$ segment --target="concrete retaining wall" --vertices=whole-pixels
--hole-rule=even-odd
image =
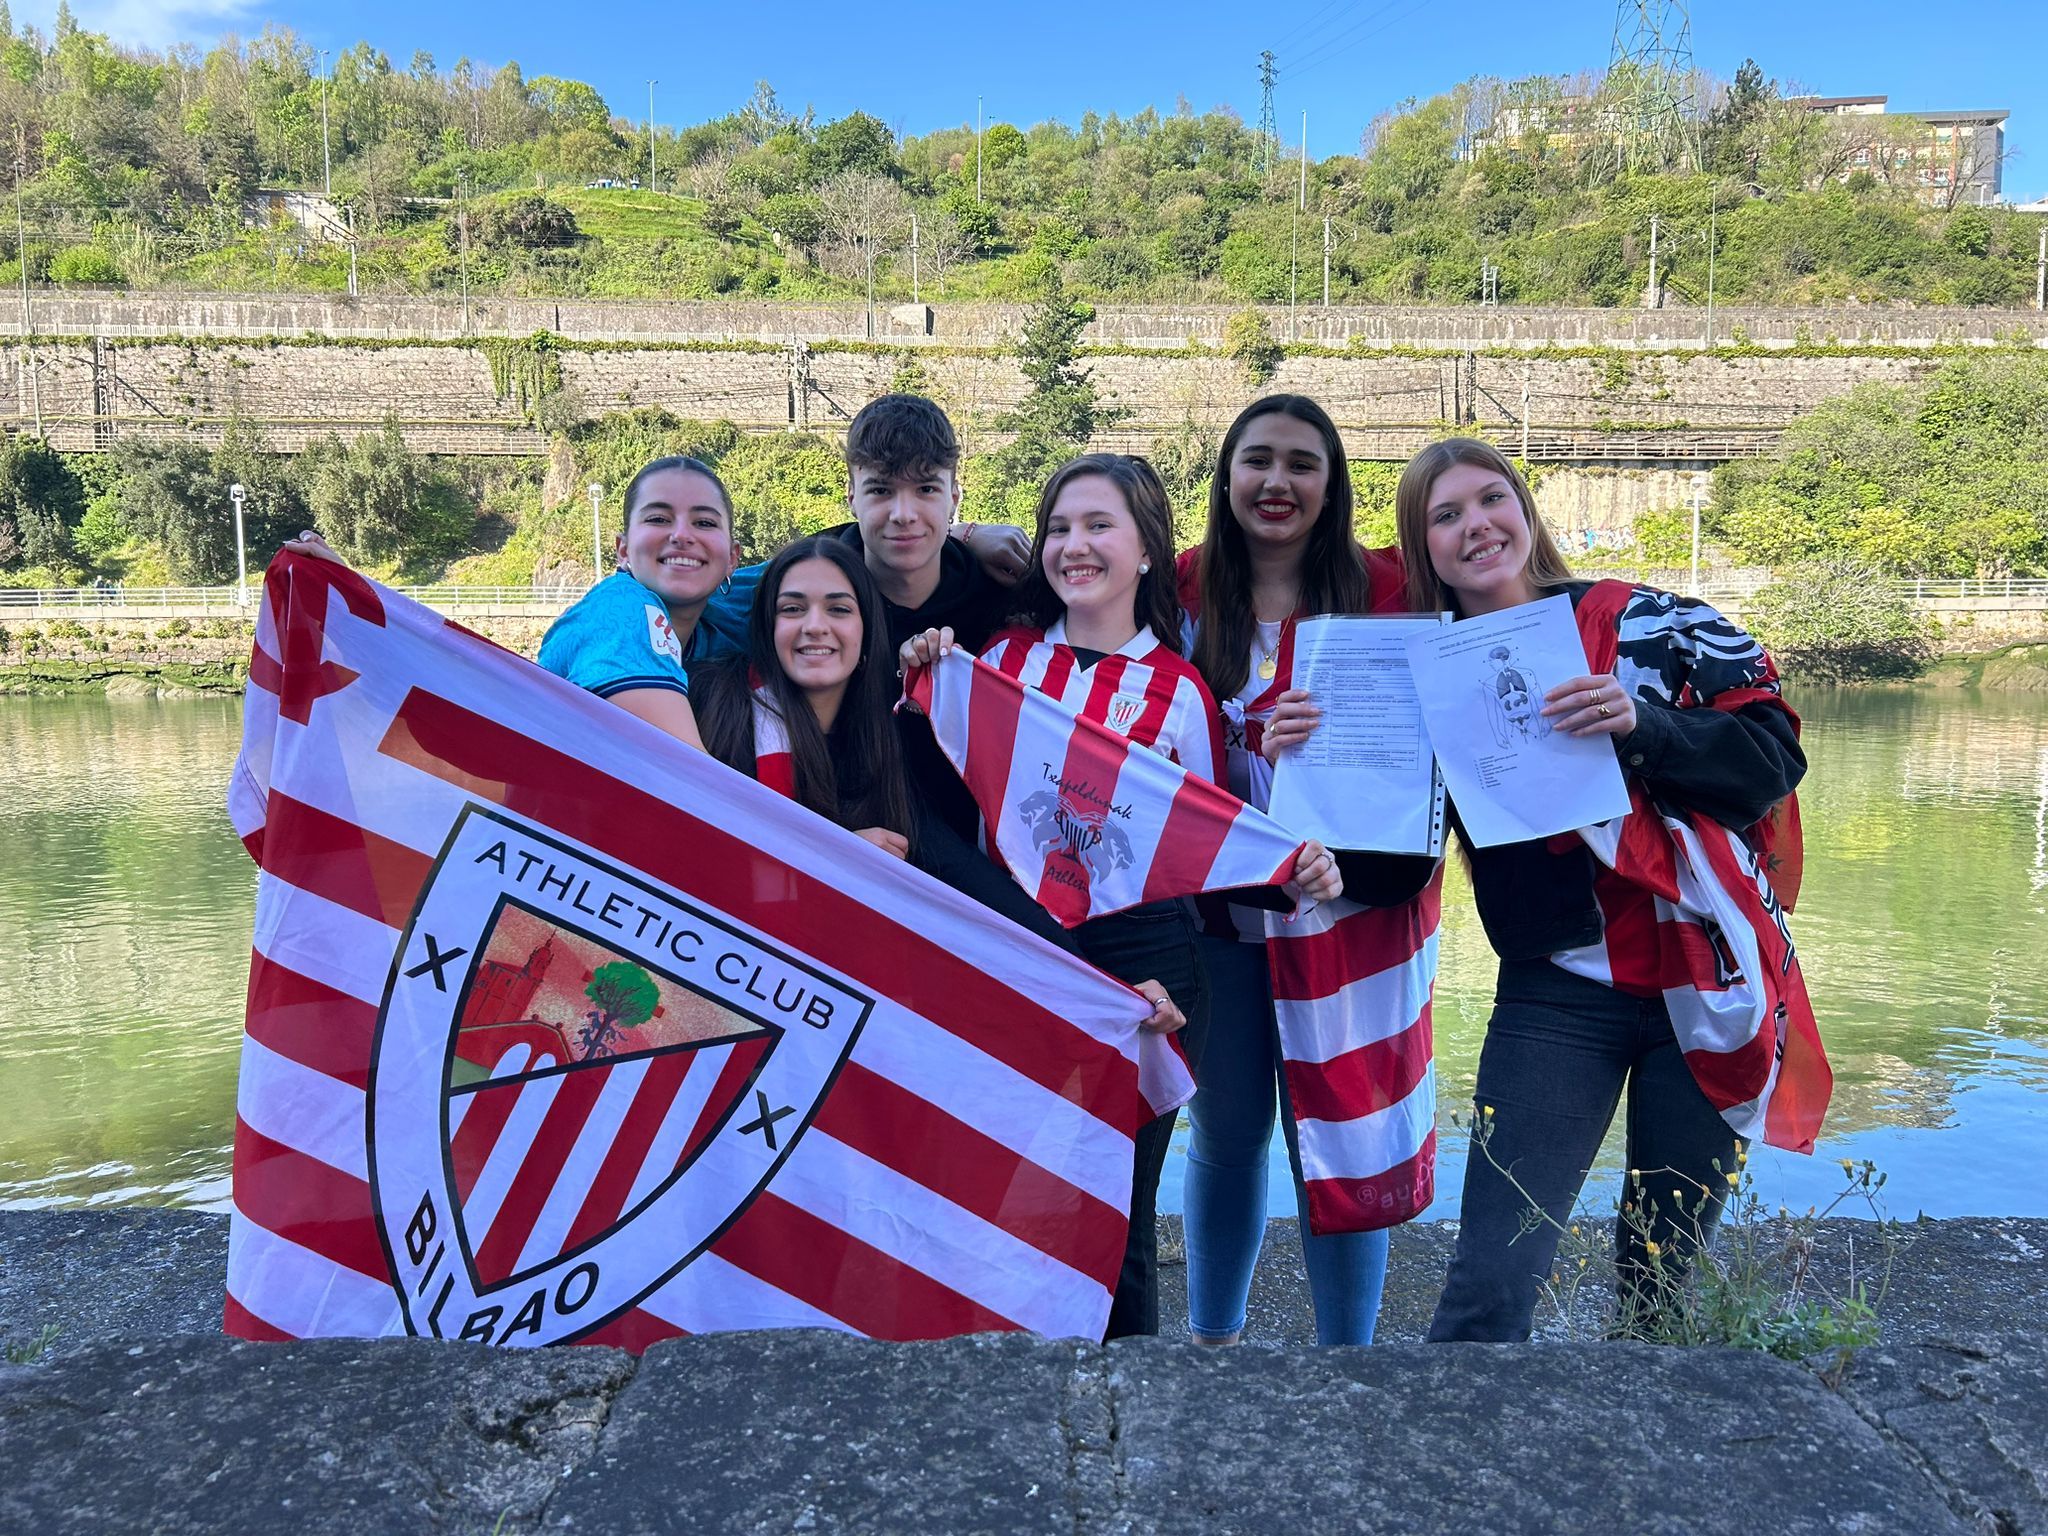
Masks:
[[[245,1345],[218,1336],[225,1218],[156,1211],[0,1214],[0,1338],[18,1344],[51,1318],[65,1324],[39,1363],[0,1367],[0,1528],[58,1536],[107,1530],[361,1532],[1037,1532],[1082,1533],[1595,1531],[1808,1536],[2039,1536],[2048,1519],[2048,1335],[2039,1330],[2048,1222],[1955,1220],[1910,1226],[1883,1308],[1885,1334],[1836,1385],[1758,1352],[1620,1344],[1424,1345],[1414,1342],[1449,1248],[1443,1228],[1398,1230],[1379,1348],[1201,1350],[1169,1338],[1099,1345],[1005,1334],[896,1346],[818,1332],[710,1335],[658,1345],[638,1360],[603,1348],[504,1352],[416,1339]],[[1305,1344],[1308,1314],[1292,1225],[1276,1223],[1260,1265],[1251,1336]],[[1852,1245],[1866,1275],[1876,1244],[1867,1224],[1824,1229],[1808,1284],[1839,1288]],[[1166,1316],[1179,1311],[1177,1268],[1167,1265]]]
[[[1306,393],[1326,403],[1356,458],[1402,460],[1447,421],[1485,433],[1519,451],[1526,418],[1533,458],[1700,465],[1767,449],[1787,420],[1861,384],[1910,384],[1938,365],[1934,355],[1513,357],[1311,356],[1286,358],[1271,379],[1254,385],[1239,364],[1220,356],[1166,357],[1098,353],[1087,362],[1106,402],[1129,413],[1104,439],[1108,446],[1139,447],[1191,417],[1215,435],[1249,398],[1275,389]],[[461,346],[192,345],[161,341],[38,343],[33,373],[20,342],[0,344],[0,420],[43,424],[52,443],[68,451],[93,451],[128,436],[214,438],[235,414],[261,422],[272,447],[292,452],[326,431],[361,432],[395,414],[415,448],[428,452],[536,454],[543,438],[513,397],[498,395],[483,351]],[[563,402],[582,414],[657,405],[688,419],[730,420],[749,430],[836,430],[868,400],[890,388],[903,360],[892,352],[817,352],[796,372],[786,351],[629,349],[562,352]],[[1010,355],[930,354],[920,362],[933,390],[978,447],[975,431],[1021,398],[1027,383]]]
[[[456,339],[468,335],[528,335],[540,329],[579,339],[706,340],[930,340],[953,344],[1006,344],[1020,332],[1025,307],[999,304],[889,305],[851,303],[475,298],[467,305],[449,296],[365,296],[174,292],[133,295],[109,291],[41,291],[31,297],[34,329],[44,336],[257,335]],[[1283,339],[1369,346],[1468,349],[1574,346],[1662,349],[1704,345],[1707,319],[1702,309],[1661,310],[1459,306],[1262,306],[1270,327]],[[1919,347],[2004,341],[2019,333],[2048,345],[2048,317],[2034,310],[1844,306],[1824,308],[1716,308],[1714,338],[1777,347],[1814,343]],[[1206,304],[1141,306],[1104,304],[1082,339],[1091,343],[1178,347],[1192,339],[1214,345],[1239,306]],[[18,308],[0,311],[0,336],[21,334]]]

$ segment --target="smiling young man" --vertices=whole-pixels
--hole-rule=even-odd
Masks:
[[[845,447],[853,522],[836,533],[859,550],[882,595],[892,653],[911,636],[933,628],[952,628],[957,642],[976,653],[1005,620],[1012,600],[1008,581],[1022,574],[1030,546],[1018,528],[954,525],[961,499],[959,439],[946,415],[934,402],[917,395],[889,394],[868,403],[848,426]],[[900,715],[908,775],[943,821],[971,842],[979,819],[974,802],[921,716]]]

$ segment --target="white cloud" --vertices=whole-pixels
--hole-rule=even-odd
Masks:
[[[182,41],[205,46],[225,31],[243,29],[241,24],[249,20],[254,0],[73,0],[72,12],[81,28],[106,34],[119,43],[161,49]],[[17,27],[33,24],[48,35],[55,16],[56,0],[10,0],[10,10]]]

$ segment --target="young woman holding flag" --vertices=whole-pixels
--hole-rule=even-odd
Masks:
[[[1827,1098],[1828,1071],[1771,881],[1758,862],[1775,834],[1766,820],[1798,784],[1806,765],[1772,660],[1749,635],[1702,602],[1618,581],[1573,581],[1522,477],[1491,444],[1456,438],[1428,446],[1407,465],[1395,498],[1410,609],[1478,617],[1562,593],[1572,599],[1589,666],[1548,690],[1540,711],[1562,733],[1611,739],[1634,803],[1628,816],[1572,836],[1469,850],[1474,900],[1501,967],[1479,1068],[1473,1150],[1466,1168],[1458,1244],[1429,1335],[1432,1340],[1524,1340],[1562,1229],[1626,1087],[1629,1186],[1617,1225],[1623,1329],[1634,1329],[1712,1229],[1737,1172],[1739,1132],[1808,1151]],[[1525,1215],[1533,1204],[1549,1218],[1532,1228]]]
[[[1054,472],[1041,494],[1029,572],[1017,591],[1017,622],[994,637],[981,659],[1058,701],[1079,718],[1095,721],[1206,778],[1218,778],[1220,749],[1214,704],[1195,669],[1181,654],[1181,612],[1174,586],[1170,504],[1154,470],[1140,457],[1093,453],[1070,461]],[[1190,918],[1181,902],[1160,901],[1090,919],[1074,930],[1082,953],[1099,967],[1130,982],[1140,977],[1161,983],[1190,1023],[1182,1039],[1190,1059],[1199,1059],[1207,1022],[1208,985]],[[1130,1236],[1107,1330],[1110,1337],[1157,1333],[1155,1197],[1175,1118],[1164,1115],[1139,1132]],[[1311,896],[1335,895],[1337,885],[1330,855],[1314,844],[1300,855],[1295,879]],[[904,664],[926,664],[951,645],[950,632],[930,631],[903,647]]]
[[[804,537],[784,547],[763,568],[742,655],[704,668],[697,689],[696,708],[707,752],[898,857],[910,859],[931,834],[922,832],[890,711],[897,691],[879,593],[858,552],[838,537]]]
[[[1185,1198],[1191,1333],[1201,1344],[1237,1343],[1266,1226],[1266,1160],[1278,1101],[1288,1149],[1319,1344],[1371,1343],[1385,1277],[1388,1227],[1421,1212],[1433,1188],[1434,1094],[1429,1008],[1435,958],[1437,860],[1338,853],[1345,897],[1289,924],[1255,908],[1232,906],[1211,920],[1203,948],[1212,982],[1212,1025],[1197,1077]],[[1352,486],[1341,439],[1332,420],[1312,399],[1278,394],[1250,404],[1225,433],[1211,484],[1206,537],[1180,559],[1179,589],[1193,625],[1192,659],[1223,709],[1229,789],[1262,810],[1271,796],[1270,730],[1282,705],[1313,714],[1291,677],[1294,622],[1309,615],[1400,611],[1402,567],[1394,550],[1363,550],[1354,539]]]

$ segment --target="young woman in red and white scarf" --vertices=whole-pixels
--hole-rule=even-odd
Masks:
[[[1770,658],[1749,635],[1701,602],[1626,583],[1573,581],[1522,477],[1491,444],[1457,438],[1428,446],[1407,465],[1396,496],[1411,609],[1482,616],[1563,592],[1571,598],[1588,654],[1587,670],[1549,689],[1540,711],[1560,732],[1611,740],[1635,806],[1624,819],[1561,837],[1469,851],[1475,902],[1501,967],[1478,1073],[1476,1141],[1466,1169],[1458,1244],[1429,1335],[1432,1340],[1522,1340],[1587,1171],[1626,1089],[1627,1164],[1633,1177],[1617,1227],[1623,1327],[1638,1326],[1715,1224],[1736,1170],[1740,1135],[1810,1147],[1827,1095],[1827,1070],[1764,856],[1771,814],[1798,784],[1806,764]],[[1530,1228],[1532,1202],[1551,1219]]]
[[[1343,898],[1285,924],[1275,914],[1236,904],[1215,915],[1202,945],[1212,984],[1211,1029],[1197,1074],[1185,1206],[1191,1334],[1202,1344],[1235,1344],[1244,1326],[1250,1283],[1266,1229],[1266,1162],[1278,1105],[1287,1145],[1319,1343],[1370,1344],[1386,1275],[1387,1227],[1418,1214],[1431,1198],[1435,1146],[1429,1003],[1435,962],[1437,860],[1337,852]],[[1393,550],[1364,550],[1354,541],[1352,485],[1341,439],[1327,412],[1307,397],[1279,394],[1252,402],[1225,433],[1211,485],[1206,538],[1180,559],[1179,588],[1193,626],[1192,657],[1224,712],[1228,788],[1254,806],[1267,807],[1273,773],[1267,746],[1281,708],[1313,723],[1308,696],[1292,686],[1293,627],[1300,616],[1401,610],[1401,564]]]
[[[858,553],[832,537],[809,537],[789,544],[766,564],[749,624],[746,655],[705,668],[694,701],[709,753],[900,858],[912,858],[922,840],[891,714],[897,683],[878,595]]]

